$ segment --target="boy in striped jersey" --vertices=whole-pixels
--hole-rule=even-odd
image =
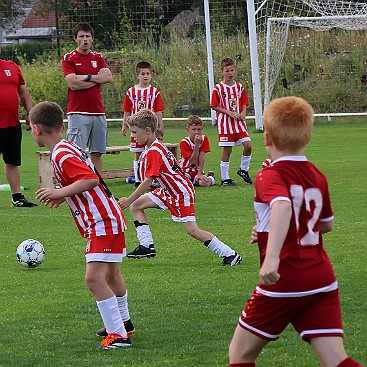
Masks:
[[[47,206],[57,208],[62,202],[67,201],[76,224],[82,236],[89,240],[85,251],[86,261],[86,268],[85,281],[94,296],[105,327],[106,337],[97,349],[106,349],[132,346],[129,336],[135,331],[131,322],[128,309],[126,285],[120,271],[119,265],[125,253],[125,241],[124,232],[126,228],[126,223],[122,212],[113,196],[99,175],[88,155],[76,145],[61,138],[64,130],[63,117],[63,112],[58,104],[51,102],[42,102],[33,107],[30,113],[30,120],[33,138],[40,148],[46,146],[52,153],[52,161],[56,179],[61,184],[61,189],[47,188],[40,188],[37,192],[37,199]],[[102,336],[99,330],[98,335]]]
[[[235,68],[234,61],[230,58],[224,58],[221,63],[221,73],[224,79],[215,86],[212,92],[210,107],[217,112],[218,143],[223,149],[220,165],[221,181],[221,186],[236,186],[235,182],[229,177],[230,160],[230,156],[232,152],[232,147],[242,145],[243,150],[240,167],[236,173],[247,183],[252,184],[252,180],[248,173],[251,159],[252,145],[245,120],[246,116],[246,108],[249,104],[248,98],[242,85],[234,80],[235,72]]]
[[[209,186],[214,185],[215,181],[213,174],[208,173],[207,177],[204,172],[205,154],[210,151],[210,145],[208,137],[202,134],[203,126],[203,121],[198,116],[192,115],[188,117],[186,130],[190,134],[180,142],[180,151],[181,155],[179,163],[183,171],[190,176],[190,179],[193,184],[199,186]]]
[[[131,133],[138,143],[146,147],[139,160],[139,176],[141,180],[141,184],[130,196],[121,198],[118,202],[122,209],[129,207],[133,216],[138,238],[140,245],[126,255],[133,258],[154,257],[156,253],[152,236],[144,209],[153,208],[165,210],[170,210],[173,221],[182,223],[187,233],[196,239],[203,242],[205,246],[223,258],[223,266],[233,266],[239,264],[243,258],[212,234],[199,228],[196,223],[195,202],[195,193],[193,185],[184,173],[172,153],[156,138],[155,133],[158,127],[158,121],[156,115],[151,110],[143,110],[130,117],[128,122]],[[158,181],[160,187],[148,193],[144,193],[151,187],[154,180]]]
[[[143,109],[148,109],[154,111],[157,116],[159,124],[159,129],[163,137],[164,131],[164,126],[162,117],[164,106],[161,95],[158,89],[150,84],[153,76],[153,71],[150,63],[145,61],[137,62],[136,69],[136,76],[139,82],[138,84],[131,87],[127,91],[123,102],[122,109],[124,112],[122,127],[122,133],[125,137],[127,133],[127,121],[129,117]],[[139,145],[136,141],[133,136],[130,136],[130,151],[135,152],[134,163],[135,186],[139,186],[140,182],[137,175],[138,163],[139,158],[144,149],[144,146]]]

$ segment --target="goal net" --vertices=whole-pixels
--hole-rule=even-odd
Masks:
[[[262,1],[254,0],[255,20],[257,39],[257,48],[261,89],[261,93],[264,98],[264,107],[273,98],[289,95],[298,95],[308,100],[313,106],[316,113],[365,112],[367,107],[367,1],[344,1],[340,0],[328,1],[299,0],[293,1],[286,0]],[[331,100],[333,103],[334,111],[327,110]]]

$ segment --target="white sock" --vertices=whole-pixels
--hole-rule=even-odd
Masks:
[[[208,177],[211,181],[211,185],[214,185],[215,183],[215,178],[212,176],[208,176]]]
[[[216,237],[214,237],[210,242],[208,246],[208,248],[218,255],[220,257],[225,257],[230,256],[235,254],[235,251],[231,249],[228,245],[225,244]]]
[[[221,161],[220,164],[221,180],[225,180],[230,178],[229,176],[229,172],[230,162],[225,162]]]
[[[127,290],[124,296],[117,296],[117,301],[120,314],[123,322],[130,320],[130,317],[128,308],[127,295]]]
[[[134,172],[135,182],[139,182],[138,175],[138,161],[134,160],[133,162],[133,166]]]
[[[106,328],[107,333],[118,334],[126,338],[127,337],[127,333],[124,326],[119,309],[117,299],[115,295],[113,297],[100,301],[96,302],[103,322]]]
[[[136,227],[137,237],[140,245],[149,248],[149,245],[154,244],[152,236],[149,225],[147,224],[143,224],[145,225],[138,225],[140,226]]]
[[[248,172],[249,171],[250,163],[252,155],[248,156],[243,156],[242,154],[241,161],[241,167],[240,165],[241,170],[244,170]]]

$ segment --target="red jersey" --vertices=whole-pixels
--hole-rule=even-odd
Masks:
[[[78,228],[83,237],[89,238],[117,234],[124,232],[126,228],[126,223],[122,212],[116,201],[107,187],[104,182],[100,178],[100,184],[92,189],[77,195],[66,198],[75,221]],[[71,184],[79,180],[99,178],[95,172],[94,167],[88,155],[72,142],[61,140],[54,148],[52,152],[52,161],[56,179],[63,187]]]
[[[152,145],[144,150],[139,159],[139,165],[138,176],[141,181],[148,177],[154,177],[160,184],[167,197],[166,199],[172,204],[178,207],[183,206],[193,206],[195,203],[195,193],[194,188],[190,180],[185,175],[172,153],[159,141],[155,140]]]
[[[159,91],[156,87],[150,85],[145,88],[140,88],[137,86],[133,86],[128,89],[124,98],[122,109],[123,111],[131,114],[132,115],[138,112],[143,109],[148,109],[154,112],[163,111],[164,107],[163,101],[161,95]]]
[[[267,286],[259,283],[257,288],[259,292],[272,297],[291,297],[301,293],[305,295],[337,289],[337,284],[330,260],[323,246],[322,236],[318,229],[319,222],[329,222],[334,218],[331,205],[327,181],[324,175],[311,163],[303,156],[290,156],[281,158],[259,171],[255,179],[255,188],[256,192],[254,202],[257,223],[258,243],[260,254],[260,265],[264,261],[268,237],[271,205],[278,200],[291,202],[292,208],[292,215],[289,229],[280,254],[280,263],[278,271],[280,278],[275,285]]]
[[[217,107],[219,106],[229,111],[233,111],[241,114],[244,105],[249,106],[249,101],[247,95],[243,87],[238,81],[233,86],[229,86],[221,82],[214,86],[212,93],[210,107]],[[216,115],[218,132],[220,134],[233,134],[243,132],[247,132],[247,127],[245,121],[236,120],[228,115],[217,111]]]
[[[104,115],[105,111],[102,103],[101,88],[100,84],[96,84],[95,86],[84,90],[72,90],[68,87],[68,100],[67,113],[68,115],[74,113],[90,115]],[[97,75],[100,69],[107,68],[106,62],[105,61],[101,54],[91,50],[87,55],[83,55],[75,49],[69,53],[65,54],[62,60],[62,64],[64,76],[71,74],[82,75]]]
[[[198,161],[194,163],[191,164],[189,160],[193,153],[195,145],[190,139],[189,137],[186,137],[180,141],[180,150],[181,154],[179,163],[183,170],[185,171],[188,169],[193,168],[197,168],[199,164],[198,165]],[[208,137],[204,135],[202,135],[202,141],[199,147],[199,154],[202,152],[206,153],[211,151],[210,149],[210,145]]]
[[[19,104],[19,99],[18,90],[20,85],[25,85],[25,81],[23,77],[22,73],[18,65],[11,61],[5,60],[0,59],[0,128],[4,128],[12,126],[16,126],[20,124],[19,116],[18,112]]]

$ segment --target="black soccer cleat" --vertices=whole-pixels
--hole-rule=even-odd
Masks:
[[[242,262],[242,258],[239,254],[235,253],[234,255],[227,256],[223,258],[223,261],[222,265],[225,266],[234,266],[240,264],[241,260]]]
[[[147,258],[154,257],[156,256],[156,252],[155,248],[153,244],[151,244],[148,248],[144,246],[140,245],[133,250],[129,252],[128,252],[126,256],[129,258],[142,258],[146,257]]]
[[[124,322],[125,329],[127,333],[128,337],[132,335],[135,331],[133,324],[130,319],[129,320]],[[96,332],[96,334],[97,336],[102,337],[107,337],[108,335],[108,334],[105,327],[104,327],[100,329]]]
[[[231,179],[224,179],[226,180],[221,180],[221,186],[236,186],[236,183]]]
[[[125,338],[118,334],[108,334],[108,335],[101,343],[97,348],[97,350],[113,349],[120,348],[130,347],[132,344],[131,340],[129,337]]]
[[[39,205],[33,203],[29,201],[23,196],[24,197],[16,201],[12,199],[12,205],[15,207],[34,207]]]
[[[252,184],[253,182],[248,173],[249,172],[241,169],[238,169],[237,174],[247,183]]]

